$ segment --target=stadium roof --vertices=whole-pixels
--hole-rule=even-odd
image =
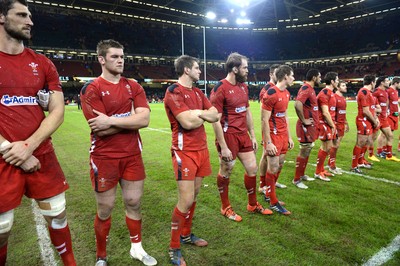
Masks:
[[[400,0],[379,0],[337,1],[285,0],[149,0],[145,1],[127,0],[110,0],[106,1],[94,0],[65,0],[43,1],[29,0],[30,4],[52,6],[127,17],[152,21],[176,24],[182,24],[195,27],[231,27],[269,29],[305,27],[359,20],[368,17],[384,18],[386,14],[400,14]],[[208,19],[206,15],[210,10],[216,14],[215,20]],[[241,18],[243,22],[252,22],[248,25],[244,24],[238,25],[236,19]]]

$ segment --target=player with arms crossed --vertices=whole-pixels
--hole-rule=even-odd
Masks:
[[[381,107],[381,112],[378,117],[380,121],[380,133],[377,139],[377,153],[379,157],[383,157],[390,161],[400,162],[400,159],[392,155],[392,151],[393,133],[390,126],[389,119],[388,115],[390,110],[389,108],[389,99],[388,90],[390,86],[390,82],[387,76],[382,76],[377,79],[376,84],[376,88],[372,95],[378,99],[378,103]],[[373,137],[377,136],[375,133]]]
[[[346,116],[346,110],[347,106],[346,99],[343,94],[347,92],[347,86],[345,81],[341,80],[340,79],[337,91],[335,92],[336,102],[336,116],[334,120],[336,125],[336,137],[332,141],[332,146],[329,153],[329,166],[328,170],[333,174],[342,175],[342,169],[336,166],[336,159],[337,151],[343,138],[345,133],[349,132],[349,127]]]
[[[275,184],[282,169],[287,150],[293,148],[294,144],[290,134],[289,121],[287,114],[288,105],[290,98],[290,94],[287,89],[294,80],[294,74],[292,68],[283,64],[276,71],[277,84],[269,89],[264,95],[262,101],[262,127],[264,135],[263,143],[265,151],[264,152],[267,156],[267,164],[268,164],[266,176],[267,190],[267,194],[270,198],[270,209],[285,215],[290,215],[291,213],[282,206],[283,202],[278,201],[275,190]]]
[[[265,149],[263,149],[263,153],[259,163],[260,181],[259,188],[259,192],[263,194],[266,200],[267,202],[269,198],[265,195],[266,189],[266,182],[265,180],[267,168],[267,154],[264,153]],[[275,86],[276,82],[276,77],[275,73],[276,69],[280,66],[278,64],[274,64],[270,66],[269,72],[270,80],[263,87],[260,92],[259,97],[261,103],[262,101],[263,96],[267,90],[271,87]],[[278,188],[286,188],[287,186],[278,182],[274,185]],[[263,141],[262,144],[260,145],[263,145]]]
[[[65,208],[66,204],[65,192],[69,188],[55,154],[50,137],[62,123],[64,118],[64,99],[57,71],[52,62],[44,56],[24,47],[23,41],[30,39],[33,24],[30,11],[27,6],[27,1],[21,0],[0,0],[0,116],[2,120],[0,126],[0,183],[0,265],[5,265],[7,254],[7,242],[13,224],[14,210],[19,205],[24,194],[28,197],[35,199],[43,216],[47,222],[51,240],[60,255],[64,265],[76,265],[72,249],[71,236],[67,221]],[[40,99],[39,106],[35,98],[38,92],[46,87],[51,93],[39,93]],[[42,108],[50,112],[45,116]]]
[[[175,60],[175,70],[179,77],[178,82],[168,87],[165,94],[164,103],[166,112],[171,125],[172,135],[172,145],[171,150],[173,167],[178,187],[179,198],[176,206],[172,214],[171,229],[171,236],[169,253],[171,265],[186,265],[181,252],[180,243],[193,245],[203,247],[208,245],[207,241],[196,236],[191,232],[192,222],[197,200],[197,196],[200,190],[203,178],[211,174],[211,167],[206,135],[204,126],[204,122],[212,123],[218,121],[217,111],[211,104],[201,90],[192,85],[199,80],[201,72],[199,68],[199,61],[195,58],[186,55],[182,55]]]
[[[221,201],[221,214],[233,221],[240,222],[243,218],[235,213],[230,203],[228,193],[230,180],[230,176],[236,161],[237,156],[245,168],[244,181],[248,197],[247,211],[251,213],[272,214],[272,211],[263,208],[257,201],[256,195],[257,181],[256,177],[257,169],[256,152],[258,148],[255,136],[253,120],[249,105],[248,90],[246,83],[248,72],[248,59],[244,56],[237,53],[233,53],[228,56],[226,63],[227,76],[216,85],[213,90],[210,98],[213,105],[217,108],[220,121],[212,124],[216,138],[216,144],[220,159],[220,166],[217,178],[217,183]]]
[[[321,141],[321,146],[318,152],[316,171],[314,175],[318,179],[329,182],[330,180],[329,176],[335,175],[323,169],[326,157],[329,153],[332,146],[332,141],[336,136],[336,126],[335,122],[336,112],[336,98],[333,90],[336,89],[339,83],[339,78],[337,72],[329,72],[325,75],[324,79],[326,86],[325,88],[321,90],[317,96],[318,108],[319,119],[318,124],[319,138]]]
[[[144,187],[145,171],[141,155],[142,147],[139,130],[148,126],[150,118],[150,111],[144,90],[137,82],[129,80],[121,76],[124,69],[124,58],[123,45],[113,40],[101,40],[97,46],[98,60],[102,69],[101,76],[85,84],[81,91],[82,109],[91,130],[90,167],[90,175],[97,204],[97,212],[94,223],[96,239],[96,265],[101,266],[107,265],[107,257],[106,244],[111,225],[111,214],[114,207],[118,182],[121,187],[126,210],[125,220],[130,234],[131,245],[130,256],[141,261],[146,265],[156,265],[157,261],[145,252],[141,243],[142,217],[140,207]]]
[[[380,124],[379,120],[376,116],[375,111],[376,107],[375,106],[376,99],[371,92],[375,85],[375,75],[364,75],[363,82],[364,87],[359,90],[357,94],[358,113],[356,117],[357,135],[356,144],[353,149],[353,153],[351,171],[352,172],[361,174],[362,172],[358,167],[359,164],[363,164],[364,156],[368,144],[373,143],[372,140],[373,129],[378,128]]]
[[[296,165],[293,183],[297,188],[304,189],[308,189],[308,186],[301,181],[314,181],[315,179],[305,174],[306,169],[311,151],[314,146],[314,143],[318,136],[318,129],[315,124],[318,120],[318,107],[316,95],[314,87],[320,84],[321,80],[321,73],[316,69],[310,69],[306,74],[306,80],[303,86],[299,89],[295,104],[295,109],[298,119],[296,126],[296,132],[297,138],[300,143],[300,149],[296,159]]]

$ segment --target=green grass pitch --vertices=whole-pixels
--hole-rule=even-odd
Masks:
[[[400,163],[383,161],[374,164],[373,169],[364,171],[367,175],[396,182],[388,183],[348,174],[334,177],[330,183],[320,181],[308,182],[309,190],[296,189],[291,183],[295,168],[294,162],[298,151],[298,143],[295,136],[295,123],[297,118],[291,101],[288,112],[296,148],[288,153],[279,181],[287,185],[288,189],[277,189],[278,198],[285,201],[292,215],[288,217],[276,214],[269,216],[253,215],[246,212],[247,197],[243,180],[244,169],[238,161],[231,177],[230,190],[230,200],[235,211],[243,217],[243,222],[236,223],[220,215],[220,203],[216,182],[218,167],[218,158],[214,144],[214,136],[211,125],[206,125],[213,175],[205,178],[199,197],[192,231],[209,242],[209,246],[204,248],[182,246],[183,254],[188,265],[361,265],[400,234],[400,177],[399,173]],[[151,120],[149,128],[140,130],[144,146],[143,154],[147,175],[142,203],[143,225],[143,245],[146,251],[157,259],[160,265],[169,265],[167,252],[169,243],[171,213],[177,201],[177,191],[170,158],[170,130],[163,104],[151,104]],[[89,176],[89,129],[83,116],[76,106],[67,106],[64,123],[53,136],[53,142],[60,162],[70,185],[67,196],[68,221],[71,229],[74,249],[78,265],[95,265],[95,242],[93,224],[95,213],[95,202]],[[42,265],[30,200],[25,198],[21,206],[16,210],[13,230],[9,243],[8,265]],[[123,203],[119,192],[113,214],[108,251],[109,265],[143,265],[137,261],[132,261],[129,256],[130,245],[128,231],[125,225]],[[355,139],[355,127],[356,103],[348,102],[349,133],[345,135],[337,157],[337,166],[349,171]],[[258,139],[261,140],[260,125],[260,108],[258,102],[252,102],[251,107]],[[317,140],[308,163],[315,164],[320,144]],[[400,265],[400,256],[398,251],[386,265]],[[306,171],[307,175],[313,175],[315,167],[309,165]],[[393,147],[397,150],[398,134],[397,130]],[[266,205],[258,194],[259,203]],[[261,157],[261,148],[257,153],[257,159]]]

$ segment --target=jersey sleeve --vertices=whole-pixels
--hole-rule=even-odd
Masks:
[[[47,65],[46,74],[46,79],[45,83],[47,87],[50,91],[58,91],[62,92],[62,89],[61,84],[59,79],[59,75],[55,66],[52,61],[46,58],[43,58],[43,63]]]
[[[143,88],[140,84],[136,83],[132,84],[130,81],[131,87],[133,84],[136,91],[135,95],[133,96],[134,108],[143,107],[141,108],[146,108],[150,109],[150,107],[149,107],[145,92]]]
[[[213,106],[209,100],[202,91],[199,90],[199,92],[201,96],[203,104],[203,110],[207,110],[211,108]]]
[[[171,92],[171,91],[167,89],[167,91],[164,100],[165,105],[168,106],[172,113],[175,117],[181,113],[190,110],[190,109],[184,102],[184,100],[182,94],[178,91],[176,89]]]
[[[298,95],[297,94],[296,100],[300,101],[301,102],[303,103],[301,104],[305,104],[305,103],[309,97],[309,91],[306,86],[302,86],[299,90]]]
[[[262,101],[262,109],[269,111],[272,111],[276,103],[276,93],[275,89],[271,88],[273,89],[269,89],[264,95]]]
[[[83,113],[86,119],[88,120],[97,116],[92,110],[96,110],[102,113],[106,114],[105,106],[104,105],[101,99],[100,94],[98,90],[98,88],[94,83],[94,81],[91,81],[86,84],[83,87],[81,91],[81,102]]]
[[[330,96],[328,92],[328,90],[324,89],[326,90],[323,90],[320,94],[318,98],[318,104],[319,106],[323,106],[324,105],[329,106],[329,102]]]
[[[364,107],[365,107],[370,105],[369,102],[367,94],[368,96],[368,94],[366,90],[367,89],[363,89],[358,95],[360,102],[361,106]]]
[[[222,113],[223,111],[224,100],[225,96],[224,95],[224,91],[221,83],[221,86],[216,85],[220,88],[214,88],[211,94],[210,101],[211,99],[211,104],[217,109],[218,113]]]

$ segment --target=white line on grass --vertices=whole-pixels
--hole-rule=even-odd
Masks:
[[[40,249],[41,257],[43,264],[43,265],[48,266],[58,265],[55,258],[47,228],[47,224],[41,213],[35,200],[32,200],[32,211],[34,215],[34,219],[36,224],[36,229],[38,237],[38,241]]]
[[[384,178],[379,178],[363,174],[359,174],[348,171],[342,170],[342,172],[350,175],[354,175],[363,177],[367,179],[372,180],[379,181],[400,186],[400,182],[389,180],[388,180]],[[288,163],[296,163],[293,161],[285,161]],[[316,164],[308,164],[315,167],[316,167]]]
[[[382,265],[389,261],[393,256],[400,248],[400,235],[398,235],[388,246],[383,248],[365,263],[363,266],[371,266]]]

